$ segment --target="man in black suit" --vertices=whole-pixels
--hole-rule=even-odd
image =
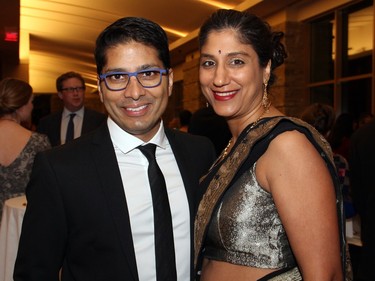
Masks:
[[[28,200],[14,273],[14,281],[45,281],[58,280],[60,268],[62,281],[76,281],[101,280],[105,281],[144,280],[172,281],[179,280],[192,280],[193,224],[198,202],[204,190],[198,190],[199,178],[208,170],[215,157],[214,147],[208,138],[188,134],[164,127],[161,117],[166,108],[168,99],[172,92],[173,74],[170,63],[167,37],[163,29],[158,25],[145,19],[131,17],[120,19],[105,29],[99,36],[96,42],[95,56],[97,67],[99,95],[109,114],[107,122],[93,132],[67,144],[37,155],[32,174],[26,193]],[[158,242],[154,238],[156,231],[154,207],[160,207],[153,203],[150,187],[152,183],[148,177],[149,162],[140,149],[149,145],[156,147],[156,158],[165,179],[173,228],[170,232],[165,228],[164,242],[174,245],[174,263],[161,259],[161,264],[176,272],[175,277],[159,278],[158,256],[155,249]]]
[[[73,124],[73,138],[76,138],[95,129],[105,121],[106,115],[84,107],[85,89],[85,83],[83,78],[79,73],[73,72],[67,72],[58,77],[56,81],[56,87],[58,96],[62,101],[64,105],[64,109],[59,112],[51,114],[40,119],[37,127],[37,131],[48,136],[52,146],[55,146],[66,143],[66,138],[69,120],[71,114],[75,114],[72,120]]]
[[[217,115],[212,106],[208,106],[197,110],[191,117],[188,130],[189,133],[208,137],[214,144],[217,155],[218,157],[228,144],[232,136],[227,123],[226,119],[222,116]]]
[[[349,161],[349,166],[351,171],[350,175],[352,190],[353,203],[360,216],[361,222],[361,239],[363,245],[360,250],[356,280],[365,281],[375,280],[375,119],[357,130],[351,138],[351,147]]]

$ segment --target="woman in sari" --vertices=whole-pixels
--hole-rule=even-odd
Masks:
[[[201,27],[199,37],[201,58],[199,78],[204,95],[217,114],[226,118],[232,137],[227,146],[201,182],[202,188],[207,189],[199,206],[195,226],[195,252],[196,278],[203,281],[250,280],[344,280],[345,240],[342,221],[342,203],[329,145],[314,128],[298,119],[285,116],[270,103],[268,96],[268,90],[275,80],[273,70],[284,62],[287,55],[281,42],[282,32],[272,32],[268,24],[252,14],[231,10],[218,10]]]

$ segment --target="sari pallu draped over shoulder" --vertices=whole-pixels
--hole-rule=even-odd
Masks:
[[[338,219],[340,240],[341,260],[345,278],[346,281],[350,280],[351,266],[348,254],[345,235],[345,220],[343,212],[343,203],[342,192],[333,159],[332,151],[328,142],[311,126],[298,118],[280,116],[276,117],[265,118],[255,127],[251,129],[251,124],[241,133],[235,145],[228,155],[220,162],[214,165],[206,175],[202,177],[201,182],[209,182],[207,189],[199,205],[195,221],[194,250],[195,248],[194,260],[195,272],[200,269],[203,258],[202,256],[203,244],[212,215],[219,203],[223,195],[246,162],[246,167],[251,167],[265,151],[272,140],[280,134],[287,131],[296,130],[304,134],[314,146],[324,160],[331,175],[334,185],[336,197],[336,206]]]

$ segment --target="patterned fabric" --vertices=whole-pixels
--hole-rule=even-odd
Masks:
[[[257,280],[260,281],[302,281],[302,277],[297,267],[295,267],[291,269],[286,271],[284,270],[282,270],[269,274],[266,276],[260,279]]]
[[[4,202],[8,199],[19,196],[24,195],[27,184],[29,180],[35,155],[38,152],[42,151],[51,147],[50,143],[47,136],[37,133],[33,132],[29,140],[24,148],[19,155],[11,164],[7,166],[2,166],[0,163],[0,220],[2,214],[3,206]]]
[[[261,187],[257,181],[255,173],[256,167],[256,162],[252,168],[245,172],[237,181],[233,182],[231,187],[224,195],[211,220],[207,235],[204,256],[209,259],[223,261],[238,265],[250,266],[260,268],[293,268],[296,264],[288,239],[277,210],[273,201],[272,195]]]
[[[195,223],[195,229],[194,244],[195,250],[194,263],[196,272],[199,274],[202,261],[207,231],[211,218],[223,195],[231,185],[232,182],[244,167],[248,169],[247,163],[253,163],[264,153],[269,142],[279,134],[285,131],[292,130],[297,130],[306,136],[318,151],[326,163],[335,184],[335,188],[337,207],[337,213],[339,220],[342,264],[345,269],[346,280],[350,280],[350,260],[347,260],[347,247],[345,235],[345,223],[343,215],[343,204],[341,188],[339,183],[331,149],[329,143],[310,125],[296,118],[286,117],[274,117],[270,118],[264,118],[253,130],[250,125],[242,132],[230,153],[220,163],[215,163],[206,176],[201,179],[201,183],[209,185],[199,205]]]

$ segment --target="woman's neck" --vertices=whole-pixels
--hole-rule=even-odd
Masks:
[[[7,121],[14,122],[18,124],[20,124],[20,122],[19,118],[18,118],[13,115],[7,114],[9,115],[5,115],[1,117],[0,116],[0,121]]]

